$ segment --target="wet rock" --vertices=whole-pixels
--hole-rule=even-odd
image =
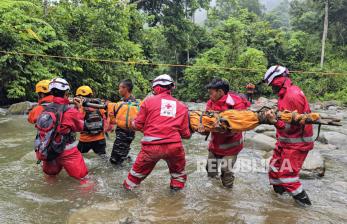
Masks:
[[[335,116],[337,117],[335,118],[341,119],[339,120],[347,119],[347,112],[345,111],[341,111],[337,112]]]
[[[329,105],[328,110],[333,111],[337,111],[338,109],[338,107],[334,106],[330,106]]]
[[[270,131],[274,131],[276,130],[274,126],[272,125],[261,125],[259,126],[253,130],[257,133],[262,133]]]
[[[347,135],[342,134],[337,132],[329,131],[327,132],[325,132],[321,133],[321,134],[318,140],[319,140],[319,142],[326,144],[330,144],[335,145],[340,148],[346,147],[347,143]]]
[[[252,106],[251,108],[254,110],[258,110],[265,106],[268,107],[273,108],[277,106],[277,99],[268,99],[264,97],[259,97],[261,98],[258,98]]]
[[[0,115],[4,116],[7,115],[8,111],[8,110],[1,108],[0,109]]]
[[[325,163],[324,159],[318,150],[311,150],[306,158],[301,171],[300,174],[301,177],[306,178],[312,178],[323,177],[325,173]]]
[[[35,106],[35,103],[32,103],[28,101],[24,101],[26,102],[22,102],[11,105],[8,111],[9,114],[16,115],[22,115],[27,113],[29,109],[33,107],[34,104]]]
[[[314,104],[310,106],[314,111],[319,110],[320,110],[324,107],[320,104]]]
[[[267,131],[263,133],[263,134],[272,138],[276,139],[276,131]]]
[[[337,106],[340,104],[338,103],[340,102],[336,101],[332,100],[334,101],[326,101],[322,102],[322,107],[326,109],[332,106],[338,107]]]
[[[314,146],[314,150],[323,151],[330,151],[338,149],[338,147],[334,145],[330,144],[324,144],[319,142],[315,142]]]
[[[274,149],[275,147],[276,139],[273,138],[263,134],[256,134],[251,138],[246,138],[245,145],[245,147],[259,150],[270,151]]]

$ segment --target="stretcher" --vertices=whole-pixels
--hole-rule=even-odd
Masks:
[[[242,110],[227,110],[223,112],[216,112],[210,111],[206,112],[198,111],[190,111],[190,126],[193,131],[201,133],[212,132],[242,132],[252,130],[258,126],[262,124],[274,124],[277,120],[281,120],[287,123],[297,125],[312,124],[325,125],[338,126],[342,126],[339,119],[332,117],[322,116],[318,113],[301,114],[295,111],[294,112],[288,111],[274,111],[269,108],[264,108],[258,111]],[[267,120],[265,113],[269,111],[275,113],[276,121],[271,121]]]
[[[277,120],[281,120],[287,123],[298,125],[310,124],[338,126],[342,126],[339,119],[327,116],[323,116],[318,113],[301,114],[296,111],[276,111],[270,108],[264,107],[258,111],[244,110],[227,110],[222,112],[210,111],[189,111],[189,123],[191,130],[198,133],[215,132],[242,132],[252,130],[262,124],[274,124]],[[111,124],[116,124],[119,128],[128,129],[131,127],[131,123],[136,117],[140,109],[141,101],[137,102],[125,102],[102,104],[85,103],[85,106],[87,106],[106,109]],[[271,121],[267,119],[266,114],[267,112],[275,113],[275,121]]]

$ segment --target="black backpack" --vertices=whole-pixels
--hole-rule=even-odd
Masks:
[[[85,119],[84,126],[84,131],[82,132],[89,134],[98,134],[104,131],[104,123],[103,118],[99,110],[100,109],[95,109],[86,107],[85,110],[85,116],[84,121]]]

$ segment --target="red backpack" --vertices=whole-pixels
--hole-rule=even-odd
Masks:
[[[67,105],[63,105],[53,103],[46,105],[44,110],[38,118],[35,126],[38,131],[35,141],[35,151],[37,155],[38,160],[46,161],[50,161],[55,159],[59,154],[63,152],[65,148],[67,143],[71,138],[72,134],[63,134],[59,133],[61,123],[63,118],[64,112],[68,109]]]

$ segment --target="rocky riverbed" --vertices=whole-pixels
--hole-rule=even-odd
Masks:
[[[266,162],[271,156],[275,141],[275,129],[269,125],[264,125],[245,133],[245,149],[240,153],[239,158],[241,168],[237,170],[234,190],[225,190],[218,179],[208,179],[201,163],[206,160],[207,152],[207,142],[202,135],[196,134],[189,140],[184,142],[186,152],[188,180],[186,189],[176,194],[171,193],[168,188],[169,176],[165,162],[159,162],[152,174],[133,193],[126,192],[121,188],[121,184],[131,167],[131,162],[123,167],[115,167],[91,153],[84,156],[90,171],[90,178],[96,185],[83,187],[63,172],[56,178],[47,178],[36,163],[33,148],[35,133],[33,126],[27,123],[25,115],[7,115],[7,110],[0,110],[0,222],[5,223],[162,223],[319,223],[347,223],[347,178],[346,174],[347,164],[347,110],[334,105],[324,106],[312,105],[316,112],[343,117],[343,127],[324,127],[314,149],[310,153],[301,172],[304,187],[310,196],[313,203],[312,207],[305,209],[297,207],[290,196],[278,196],[274,194],[268,182]],[[139,132],[132,146],[131,155],[134,160],[140,149],[139,141],[142,136]],[[275,100],[261,99],[251,108],[255,110],[264,105],[275,105]],[[111,139],[107,141],[107,151],[110,155],[115,134],[111,134]],[[187,103],[191,109],[204,109],[204,104]],[[253,170],[241,163],[252,160]]]

